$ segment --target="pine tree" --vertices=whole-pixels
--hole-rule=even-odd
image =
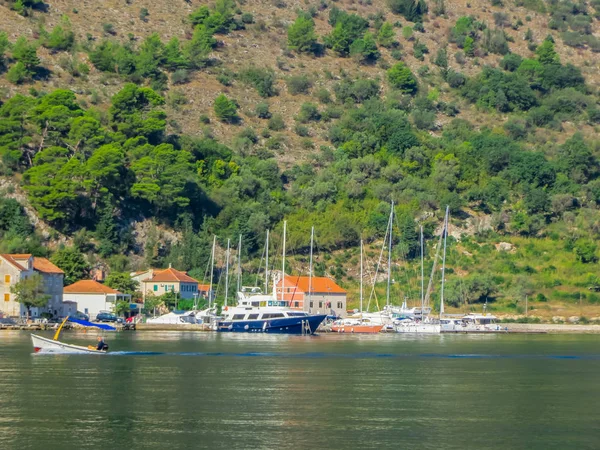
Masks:
[[[214,111],[220,121],[227,122],[233,122],[236,117],[237,108],[234,102],[227,98],[224,94],[220,94],[215,100],[214,105]]]
[[[317,37],[314,30],[315,25],[313,19],[301,15],[296,20],[288,29],[288,47],[292,50],[300,52],[313,52],[315,49],[317,41]]]
[[[388,48],[393,47],[395,43],[395,33],[392,25],[388,22],[384,22],[381,27],[377,36],[377,40],[379,44],[383,47]]]

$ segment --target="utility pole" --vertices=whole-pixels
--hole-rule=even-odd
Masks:
[[[229,278],[229,268],[230,246],[230,239],[228,239],[227,242],[226,264],[226,269],[225,290],[225,295],[224,306],[226,307],[228,304],[228,300]]]

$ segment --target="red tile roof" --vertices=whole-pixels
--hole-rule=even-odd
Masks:
[[[164,270],[155,272],[153,274],[150,278],[143,280],[145,282],[175,282],[194,283],[198,284],[198,281],[189,276],[188,276],[186,272],[179,271],[172,268],[169,268]]]
[[[200,284],[199,282],[198,287],[198,291],[203,292],[208,292],[210,289],[210,284]]]
[[[49,274],[64,274],[64,272],[59,268],[47,259],[39,257],[34,257],[33,266],[36,271]]]
[[[121,294],[121,292],[104,285],[93,280],[82,280],[65,287],[64,288],[63,293],[95,294]]]
[[[343,289],[332,280],[326,277],[312,277],[312,293],[337,293],[344,294],[347,292]],[[285,287],[290,288],[294,287],[303,292],[309,292],[310,277],[294,276],[285,275]],[[277,283],[277,287],[280,288],[282,284],[281,280]]]
[[[32,256],[31,255],[19,254],[0,254],[1,257],[14,267],[18,269],[20,271],[26,271],[27,269],[20,264],[17,260],[27,259]]]

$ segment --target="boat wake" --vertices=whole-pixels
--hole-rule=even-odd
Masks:
[[[279,358],[302,359],[411,359],[417,358],[438,359],[542,359],[575,360],[600,360],[600,354],[596,355],[556,355],[522,354],[434,354],[430,353],[424,354],[401,354],[366,352],[360,353],[338,353],[316,352],[299,353],[277,352],[166,352],[144,351],[112,351],[105,354],[105,357],[114,356],[118,357],[129,356],[202,357],[226,357],[237,358],[241,357],[250,358]],[[56,352],[52,353],[36,353],[32,355],[68,355],[72,356],[85,355],[85,353],[65,353]]]

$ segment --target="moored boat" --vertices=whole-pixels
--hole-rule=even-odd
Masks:
[[[291,309],[286,300],[277,300],[273,296],[262,294],[259,287],[243,287],[238,294],[238,305],[234,307],[228,307],[222,311],[223,318],[218,324],[217,331],[228,332],[267,333],[276,334],[314,334],[319,326],[326,318],[327,314],[310,314],[306,312]]]

